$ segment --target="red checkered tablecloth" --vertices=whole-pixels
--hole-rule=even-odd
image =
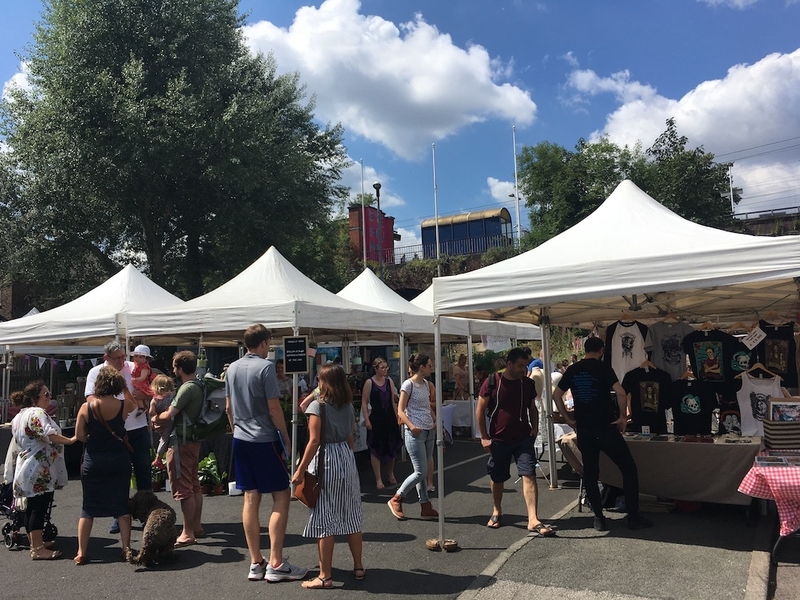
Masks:
[[[738,489],[742,493],[754,497],[774,500],[777,508],[780,521],[780,536],[788,536],[800,528],[800,467],[792,466],[753,466],[742,481]]]

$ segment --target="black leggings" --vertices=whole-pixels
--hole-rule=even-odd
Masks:
[[[623,479],[623,490],[626,503],[626,509],[629,514],[639,513],[639,487],[637,467],[626,442],[615,426],[610,427],[594,430],[579,427],[577,431],[577,444],[582,456],[583,467],[584,471],[583,477],[587,498],[596,516],[602,516],[602,504],[601,495],[598,487],[600,451],[604,452],[619,469]]]
[[[27,533],[30,534],[31,531],[43,530],[45,521],[45,517],[54,497],[53,491],[27,498],[27,508],[24,517],[24,525]]]

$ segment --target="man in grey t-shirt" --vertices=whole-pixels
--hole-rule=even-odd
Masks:
[[[244,491],[242,518],[245,536],[251,559],[248,580],[266,579],[271,582],[296,580],[304,578],[308,570],[294,565],[283,559],[282,551],[290,504],[289,475],[284,448],[289,446],[289,437],[279,398],[280,394],[274,364],[266,359],[269,351],[270,331],[260,324],[249,326],[244,335],[244,344],[248,351],[246,355],[229,366],[226,373],[226,410],[233,427],[233,454],[235,466],[236,487]],[[270,493],[274,501],[269,523],[270,555],[268,562],[261,554],[259,509],[263,493]]]

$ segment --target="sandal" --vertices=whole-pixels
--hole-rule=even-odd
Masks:
[[[353,572],[355,580],[363,580],[365,577],[366,573],[365,568],[362,567],[358,568],[354,568]]]
[[[376,485],[376,489],[379,490],[383,490],[385,489],[385,485],[382,483],[377,483]]]
[[[492,514],[486,526],[493,529],[498,529],[501,525],[502,514]]]
[[[552,528],[545,524],[540,522],[540,523],[531,528],[528,529],[529,531],[537,534],[542,537],[551,537],[556,535],[556,531]]]
[[[318,576],[310,580],[301,583],[302,587],[306,589],[331,589],[333,586],[333,582],[332,578],[323,578]]]
[[[59,558],[63,554],[57,550],[50,551],[50,555],[44,555],[40,552],[47,549],[42,545],[37,547],[30,550],[30,555],[32,560],[54,560]]]

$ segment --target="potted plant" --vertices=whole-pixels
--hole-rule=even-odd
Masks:
[[[223,493],[223,482],[227,477],[227,473],[220,473],[218,462],[214,453],[210,452],[207,456],[198,463],[198,477],[201,488],[204,494],[209,494],[218,495]]]

